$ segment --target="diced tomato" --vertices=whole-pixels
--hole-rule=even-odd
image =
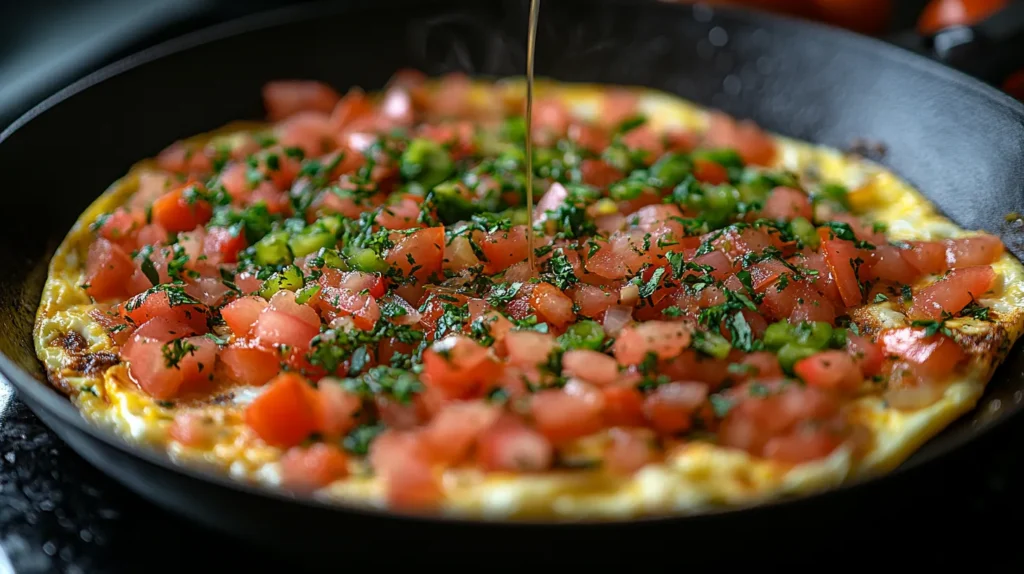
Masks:
[[[592,159],[582,161],[580,166],[581,176],[583,183],[600,188],[605,188],[618,181],[622,180],[624,176],[622,172],[603,161]]]
[[[857,272],[859,265],[865,261],[860,252],[852,242],[836,238],[830,229],[822,227],[817,230],[821,241],[821,251],[829,268],[838,288],[844,304],[849,307],[860,305],[863,300],[863,295]]]
[[[869,338],[851,333],[847,333],[847,350],[857,363],[860,370],[864,377],[870,377],[876,375],[881,371],[884,358],[880,346]]]
[[[86,264],[85,283],[85,290],[87,294],[97,300],[102,300],[125,295],[127,291],[126,287],[131,277],[135,272],[135,266],[128,254],[119,246],[103,238],[99,238],[89,246]]]
[[[329,116],[326,112],[305,110],[297,112],[277,124],[274,128],[274,133],[277,139],[277,143],[285,148],[298,148],[302,150],[306,157],[319,157],[334,150],[338,143]]]
[[[162,317],[185,324],[198,333],[205,333],[207,329],[208,310],[205,305],[194,303],[172,305],[168,293],[163,291],[157,291],[134,296],[124,303],[121,310],[122,316],[135,325],[140,325],[156,317]]]
[[[911,284],[920,276],[920,272],[913,266],[909,264],[903,254],[905,250],[889,245],[877,245],[875,250],[870,251],[870,276],[885,281],[901,284]]]
[[[575,304],[579,309],[580,315],[590,318],[594,318],[600,315],[609,307],[616,304],[616,298],[600,288],[591,285],[583,284],[577,284],[570,288],[568,293],[572,298]]]
[[[563,390],[551,389],[541,391],[533,395],[531,405],[531,412],[537,429],[555,444],[561,443],[591,434],[601,429],[604,423],[603,415],[604,399],[600,391],[584,383],[570,381]]]
[[[948,269],[946,248],[944,244],[940,242],[918,241],[905,242],[910,249],[901,249],[900,253],[906,262],[914,268],[921,274],[938,274]]]
[[[604,399],[604,414],[605,426],[614,426],[635,427],[648,425],[644,410],[644,395],[634,387],[626,385],[614,385],[602,388],[602,392]]]
[[[761,213],[765,217],[778,220],[790,220],[801,217],[810,221],[813,217],[813,211],[809,197],[799,190],[787,187],[777,187],[770,192]]]
[[[738,121],[722,113],[713,113],[710,117],[708,131],[705,135],[704,145],[713,148],[728,148],[735,149],[740,155],[745,163],[766,166],[771,164],[776,156],[776,146],[774,140],[751,121]]]
[[[459,464],[466,459],[482,433],[497,421],[501,413],[499,408],[481,401],[455,402],[442,409],[423,431],[422,436],[424,447],[435,462],[447,465]]]
[[[559,329],[563,329],[575,319],[572,300],[556,287],[548,283],[539,283],[534,288],[530,297],[531,307],[536,310],[539,319],[551,324]]]
[[[208,415],[198,412],[185,411],[177,413],[168,430],[168,435],[174,440],[188,447],[200,448],[209,446],[214,440],[217,428],[212,418]]]
[[[552,335],[533,331],[513,331],[506,334],[505,341],[509,363],[515,365],[526,368],[532,368],[547,362],[550,354],[556,346],[556,341]]]
[[[604,455],[604,468],[613,473],[627,475],[635,472],[655,459],[655,452],[653,446],[655,438],[648,430],[613,428],[609,430],[610,444]]]
[[[370,462],[378,476],[382,477],[386,484],[387,499],[390,506],[403,509],[416,510],[432,507],[443,495],[442,486],[431,466],[430,458],[422,444],[421,436],[409,431],[400,432],[389,430],[377,437],[370,447]]]
[[[203,249],[204,254],[209,258],[221,263],[235,263],[238,259],[238,253],[247,247],[247,242],[243,233],[235,233],[234,235],[230,229],[219,227],[212,227],[204,238]]]
[[[244,385],[253,386],[260,386],[269,381],[277,375],[280,369],[280,358],[276,352],[268,350],[242,342],[237,342],[222,349],[219,356],[221,363],[225,366],[226,375],[232,380]]]
[[[204,337],[188,337],[178,340],[166,342],[148,337],[137,331],[122,350],[122,355],[129,363],[128,372],[132,379],[145,392],[154,398],[164,400],[176,397],[180,394],[198,389],[212,381],[216,362],[217,346],[211,339]]]
[[[227,325],[237,337],[244,337],[248,335],[262,312],[267,308],[268,304],[262,297],[254,296],[245,296],[236,299],[230,303],[221,308],[221,315]]]
[[[372,102],[362,90],[358,88],[353,88],[348,91],[337,103],[331,112],[331,124],[333,129],[339,132],[362,119],[372,115],[374,111],[374,107]]]
[[[282,485],[287,488],[303,492],[313,491],[328,485],[348,475],[348,457],[339,447],[329,444],[320,442],[307,447],[293,447],[284,453],[280,461]]]
[[[946,247],[946,263],[951,268],[993,264],[1002,254],[1005,248],[1001,240],[994,236],[986,234],[947,240],[944,242]]]
[[[415,276],[419,282],[427,282],[431,277],[440,278],[443,265],[445,238],[445,232],[443,227],[434,227],[420,230],[404,237],[392,248],[387,253],[386,260],[392,267],[398,270],[405,276]]]
[[[745,367],[744,372],[734,374],[733,378],[737,380],[754,379],[768,379],[780,377],[783,374],[776,354],[764,351],[758,351],[746,355],[739,363]]]
[[[650,352],[659,358],[666,359],[676,356],[689,345],[691,338],[690,330],[685,324],[677,322],[657,321],[648,321],[632,326],[627,326],[620,333],[614,344],[613,354],[620,365],[633,365],[640,364]]]
[[[527,260],[529,247],[527,242],[525,226],[515,226],[508,230],[500,230],[488,234],[480,244],[487,261],[484,272],[493,273],[504,270],[514,264]]]
[[[478,394],[484,386],[496,379],[500,373],[500,367],[490,358],[488,348],[482,346],[471,339],[460,335],[453,335],[437,341],[423,353],[423,383],[439,390],[448,398],[467,398]]]
[[[827,390],[831,390],[847,392],[856,390],[861,386],[862,378],[860,371],[853,357],[844,351],[834,350],[827,350],[815,354],[799,361],[794,365],[794,372],[809,385]]]
[[[309,349],[310,340],[319,333],[319,327],[313,325],[296,315],[281,311],[268,308],[259,317],[253,328],[252,334],[257,342],[264,348],[279,348],[285,345],[294,351]]]
[[[254,399],[246,408],[244,416],[246,424],[265,442],[271,445],[285,448],[299,444],[318,430],[318,423],[321,418],[319,401],[316,392],[303,377],[293,373],[282,373],[273,379],[261,394]]]
[[[554,448],[545,436],[527,426],[514,417],[509,416],[501,419],[488,428],[480,437],[477,444],[477,459],[482,468],[491,471],[524,472],[536,472],[548,469],[552,464],[554,457]]]
[[[179,232],[190,231],[201,225],[205,224],[212,217],[212,207],[207,201],[190,196],[187,192],[190,186],[185,186],[171,191],[161,196],[154,201],[152,209],[153,221],[169,232]]]
[[[331,87],[319,82],[306,80],[280,80],[269,82],[263,86],[262,94],[269,121],[278,121],[301,111],[316,111],[329,114],[340,99],[340,95]]]
[[[751,276],[752,286],[756,292],[762,292],[773,284],[784,274],[791,274],[792,270],[780,260],[772,258],[752,265],[748,270]]]
[[[940,379],[948,377],[965,355],[963,349],[952,339],[940,333],[928,336],[924,328],[909,327],[890,329],[881,332],[879,338],[884,356],[895,356],[912,366],[916,374],[925,379]]]
[[[843,442],[843,438],[827,430],[801,429],[794,433],[769,439],[765,444],[762,451],[763,456],[778,461],[793,464],[798,464],[826,457]]]
[[[328,437],[341,437],[357,425],[357,417],[363,407],[363,403],[359,396],[344,389],[338,380],[330,377],[325,377],[318,382],[317,390],[321,407],[321,420],[318,426],[321,433]]]
[[[724,184],[729,181],[727,168],[715,162],[701,158],[696,158],[694,161],[693,174],[696,179],[702,182],[714,185]]]
[[[123,208],[119,208],[106,216],[103,220],[98,232],[100,236],[125,248],[130,250],[132,243],[132,236],[145,225],[145,218],[142,214],[129,211]]]
[[[614,383],[619,377],[618,367],[615,359],[603,353],[590,350],[569,350],[562,356],[562,366],[563,374],[581,379],[589,383],[603,387]]]
[[[913,293],[913,302],[910,313],[913,317],[939,319],[943,313],[956,314],[973,301],[981,297],[993,287],[997,275],[990,265],[956,268],[937,281]]]
[[[781,384],[776,381],[757,382],[759,391],[755,393],[746,385],[736,388],[733,397],[735,401],[719,428],[719,440],[722,445],[744,450],[758,456],[765,456],[769,451],[774,455],[780,454],[775,447],[767,450],[766,445],[776,438],[791,436],[795,433],[810,432],[804,425],[820,425],[820,432],[829,432],[826,423],[831,423],[839,413],[839,401],[831,394],[816,388],[790,384]],[[797,458],[808,460],[820,457],[827,453],[818,448],[808,449],[795,449],[787,454],[790,461]]]
[[[693,414],[702,406],[707,399],[709,390],[707,384],[696,382],[674,382],[658,386],[644,401],[644,412],[652,427],[660,433],[668,435],[676,434],[687,430],[691,427]]]

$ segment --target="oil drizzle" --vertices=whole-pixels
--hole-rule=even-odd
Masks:
[[[540,0],[530,0],[527,46],[526,94],[525,141],[526,169],[527,228],[528,260],[531,272],[536,273],[533,234],[534,216],[533,185],[534,175],[533,168],[532,135],[534,76],[534,59],[537,23]]]

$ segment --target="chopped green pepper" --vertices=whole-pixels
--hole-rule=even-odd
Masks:
[[[816,353],[819,350],[795,343],[787,343],[779,349],[777,356],[781,367],[788,373],[792,373],[793,367],[795,363]]]
[[[288,247],[289,233],[282,231],[278,231],[266,235],[254,245],[255,250],[256,262],[261,265],[273,265],[289,263],[292,261],[292,255]]]
[[[599,350],[604,341],[605,335],[602,327],[599,323],[589,320],[585,320],[572,325],[567,330],[559,339],[559,341],[565,349],[580,349]]]
[[[267,299],[271,298],[274,294],[283,289],[291,291],[296,291],[303,287],[304,281],[302,271],[297,267],[293,265],[289,265],[281,271],[273,275],[264,281],[259,291],[259,295]]]
[[[805,247],[817,248],[820,242],[820,239],[813,224],[803,217],[798,217],[790,221],[790,231]]]
[[[454,168],[454,163],[446,150],[438,143],[428,139],[418,138],[412,140],[401,157],[399,167],[401,175],[407,180],[416,181],[428,190],[441,182],[450,176]]]
[[[386,261],[372,249],[366,248],[354,249],[347,253],[349,265],[355,270],[369,273],[382,272],[386,271],[389,267]]]
[[[687,156],[681,154],[669,153],[664,155],[650,167],[650,174],[662,182],[662,187],[674,187],[683,181],[692,171],[692,164]]]

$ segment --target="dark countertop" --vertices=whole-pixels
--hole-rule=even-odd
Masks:
[[[115,574],[196,571],[214,571],[220,560],[233,571],[296,571],[293,564],[164,512],[122,488],[77,456],[0,383],[0,508],[0,545],[17,574]],[[892,481],[893,485],[869,502],[884,509],[876,526],[851,533],[889,548],[902,549],[918,554],[926,548],[906,544],[904,539],[920,534],[931,538],[933,545],[947,539],[953,543],[930,555],[947,561],[957,551],[968,552],[982,572],[997,560],[1012,559],[1014,555],[967,543],[967,536],[982,537],[995,548],[1014,549],[992,543],[1000,534],[1013,534],[1019,541],[1024,505],[1024,459],[1018,453],[1024,441],[1024,419],[999,427],[967,448],[907,478]],[[0,573],[6,572],[1,552]]]

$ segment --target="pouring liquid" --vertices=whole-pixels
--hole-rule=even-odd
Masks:
[[[528,249],[528,260],[531,271],[536,273],[535,256],[533,247],[534,221],[533,182],[534,178],[533,165],[532,140],[533,98],[534,84],[534,58],[537,24],[540,0],[530,0],[527,47],[526,94],[526,110],[525,120],[526,130],[525,143],[526,165],[526,184],[527,214],[528,223],[526,232]]]

